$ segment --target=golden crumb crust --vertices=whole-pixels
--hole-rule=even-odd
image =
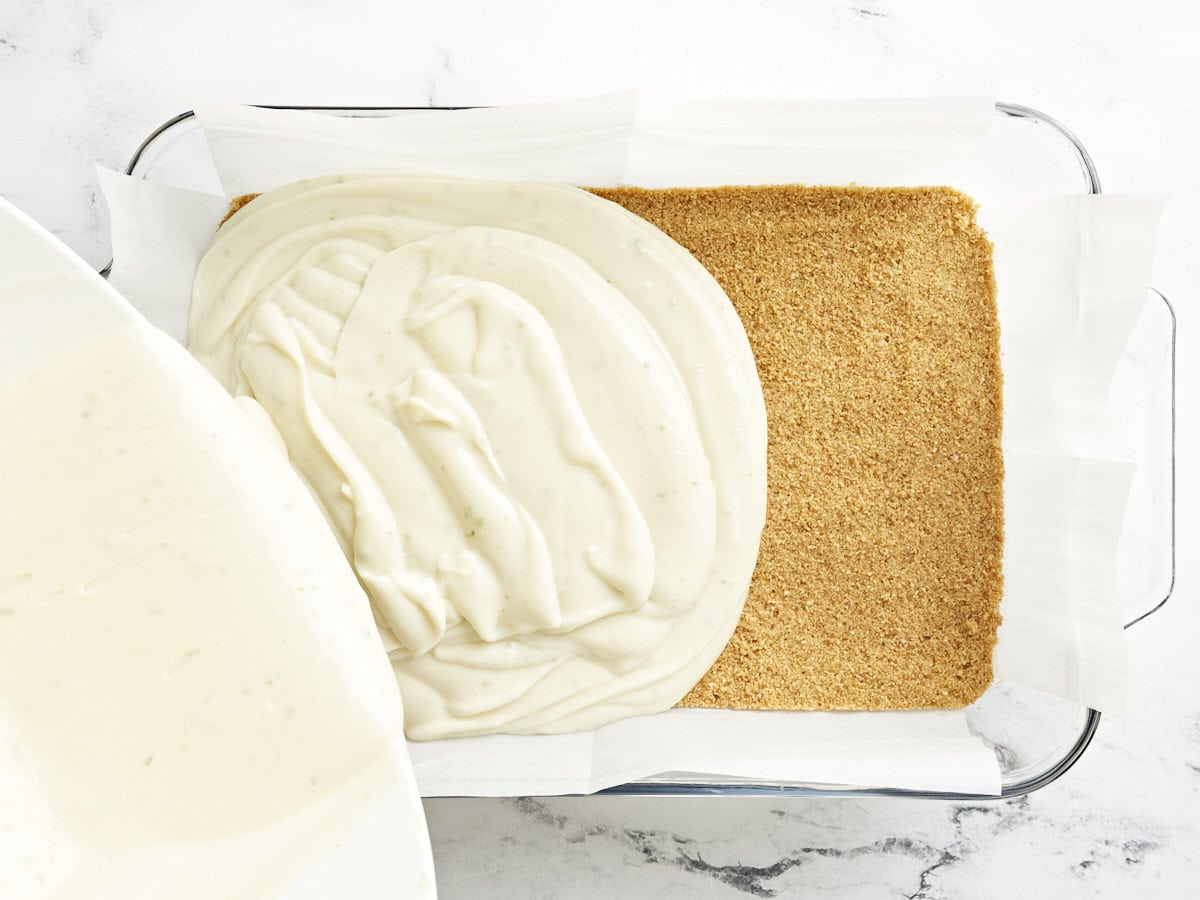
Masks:
[[[991,244],[976,223],[974,201],[953,189],[764,186],[655,190],[623,188],[594,191],[655,224],[689,250],[725,288],[745,326],[756,357],[768,414],[768,506],[759,559],[740,623],[722,655],[679,705],[766,709],[892,709],[964,706],[990,685],[1002,585],[1003,522],[999,340]]]
[[[218,225],[218,228],[226,222],[244,206],[260,195],[260,193],[248,193],[234,197],[230,202],[228,210]]]

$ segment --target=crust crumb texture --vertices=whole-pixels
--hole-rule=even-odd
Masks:
[[[953,189],[767,186],[650,190],[630,187],[594,191],[661,227],[703,263],[731,297],[754,348],[768,411],[768,512],[757,567],[738,627],[720,658],[679,705],[763,709],[888,709],[960,707],[976,700],[990,684],[1002,586],[1003,510],[1001,371],[991,243],[975,222],[974,201]]]

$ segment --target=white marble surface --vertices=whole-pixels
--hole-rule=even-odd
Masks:
[[[1174,598],[1163,611],[1131,631],[1131,713],[1125,721],[1104,720],[1092,749],[1062,781],[1023,800],[975,805],[888,800],[580,799],[488,801],[446,800],[426,803],[444,897],[713,897],[829,895],[837,897],[1194,896],[1200,884],[1200,669],[1193,648],[1200,625],[1197,508],[1200,287],[1200,70],[1193,47],[1200,36],[1200,8],[1187,1],[915,4],[891,0],[720,3],[716,2],[493,3],[333,2],[84,3],[0,0],[0,192],[43,222],[94,264],[108,259],[106,220],[91,164],[119,167],[149,130],[172,114],[205,101],[330,104],[479,104],[564,97],[638,86],[689,96],[826,96],[987,93],[1048,111],[1072,127],[1092,152],[1108,191],[1168,192],[1173,198],[1164,218],[1154,284],[1174,301],[1179,320],[1179,567]]]

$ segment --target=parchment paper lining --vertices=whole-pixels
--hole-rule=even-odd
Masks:
[[[1123,710],[1126,654],[1117,603],[1116,549],[1132,467],[1112,431],[1107,390],[1119,355],[1145,301],[1159,201],[1143,197],[1025,196],[1015,203],[991,194],[980,176],[993,107],[985,98],[897,101],[695,102],[628,93],[571,102],[449,112],[417,111],[392,117],[349,119],[312,113],[227,107],[197,110],[226,196],[214,196],[100,172],[113,223],[114,285],[153,322],[183,341],[192,273],[232,196],[337,171],[421,171],[487,177],[551,179],[592,186],[778,183],[911,185],[946,184],[971,192],[981,204],[980,222],[994,241],[1005,382],[1006,531],[1004,621],[995,655],[997,679],[1028,685],[1111,713]],[[698,779],[729,778],[997,793],[1000,773],[993,753],[969,733],[962,711],[792,713],[674,710],[618,722],[592,733],[543,737],[499,736],[410,745],[414,768],[424,796],[582,793],[664,772],[688,773]]]

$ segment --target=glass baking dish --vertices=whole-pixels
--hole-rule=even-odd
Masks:
[[[1119,549],[1121,601],[1127,629],[1161,608],[1173,591],[1175,563],[1175,316],[1167,299],[1152,290],[1113,379],[1111,398],[1123,440],[1138,463]],[[1034,690],[1007,684],[994,684],[968,711],[969,728],[994,750],[1001,769],[1001,797],[1020,796],[1043,787],[1061,777],[1085,752],[1100,725],[1100,712]],[[988,139],[987,190],[1006,194],[1101,193],[1099,178],[1090,156],[1074,135],[1054,119],[1028,107],[997,102],[996,118]],[[136,150],[126,168],[127,174],[192,189],[220,193],[220,187],[208,157],[204,135],[191,111],[175,116],[153,131]],[[729,779],[698,780],[695,776],[675,777],[669,773],[607,789],[608,794],[669,795],[856,796],[901,796],[969,800],[996,799],[985,795],[785,782],[775,783]],[[352,117],[403,115],[413,107],[287,107]],[[955,183],[978,197],[976,186]]]

